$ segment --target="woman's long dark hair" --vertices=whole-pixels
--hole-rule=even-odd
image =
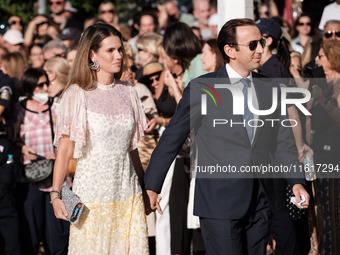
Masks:
[[[19,95],[21,96],[25,96],[29,99],[31,99],[32,98],[34,89],[37,87],[38,79],[39,81],[40,77],[45,76],[48,82],[48,77],[45,71],[41,69],[35,68],[30,68],[25,71],[19,84]]]
[[[190,62],[197,54],[201,53],[201,45],[199,40],[192,31],[190,27],[186,24],[181,22],[173,22],[166,28],[163,39],[163,47],[167,55],[174,59],[178,60],[178,64],[183,68],[184,71]]]
[[[277,53],[276,55],[280,61],[284,66],[287,70],[289,70],[290,64],[290,53],[289,46],[290,48],[290,43],[286,38],[282,36],[279,41],[272,37],[273,41],[269,48],[271,51],[277,48]]]

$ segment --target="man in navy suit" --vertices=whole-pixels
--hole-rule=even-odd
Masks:
[[[273,184],[272,179],[264,179],[253,173],[239,173],[242,168],[257,166],[265,166],[273,163],[278,166],[295,166],[299,165],[294,139],[291,128],[280,124],[280,121],[270,122],[269,119],[283,119],[279,101],[277,109],[266,116],[253,114],[245,103],[242,115],[234,114],[233,103],[233,96],[230,89],[215,90],[217,84],[228,84],[244,93],[244,97],[251,96],[254,109],[265,110],[271,108],[273,82],[259,82],[255,80],[261,76],[251,71],[259,67],[264,45],[260,32],[251,19],[235,19],[227,22],[222,28],[218,37],[219,48],[226,62],[226,66],[216,72],[202,76],[190,82],[184,92],[175,114],[161,138],[158,145],[153,154],[144,178],[146,190],[149,196],[151,209],[161,211],[159,204],[160,199],[159,194],[168,168],[182,146],[191,130],[194,129],[198,151],[196,172],[200,168],[202,172],[197,174],[194,203],[194,214],[200,217],[200,221],[205,247],[209,255],[221,254],[225,255],[242,254],[265,254],[270,231],[271,211],[269,206],[272,202]],[[287,177],[287,181],[292,187],[296,199],[299,203],[303,195],[307,199],[302,204],[303,209],[309,206],[309,196],[304,187],[304,179]],[[206,100],[208,113],[202,114],[202,98],[200,93],[210,88],[220,100],[219,108],[210,100]],[[230,166],[237,171],[217,174],[206,173],[201,166],[218,166]],[[254,121],[262,125],[248,125]]]

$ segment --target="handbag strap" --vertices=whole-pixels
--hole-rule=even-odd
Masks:
[[[48,106],[48,108],[50,119],[49,119],[51,131],[52,145],[53,147],[54,139],[54,131],[52,117],[52,110],[51,110],[53,103],[54,99],[53,97],[49,97]],[[53,149],[54,151],[54,146]]]

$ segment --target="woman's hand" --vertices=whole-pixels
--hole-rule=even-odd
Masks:
[[[55,153],[51,153],[52,154],[48,154],[46,157],[46,159],[55,159],[56,157]]]
[[[165,69],[164,84],[168,86],[170,94],[171,94],[171,91],[173,91],[177,89],[178,89],[177,83],[176,82],[174,78],[170,72],[168,68],[166,71]]]
[[[179,102],[182,97],[183,90],[184,86],[184,84],[180,78],[177,78],[176,81],[168,69],[166,70],[165,71],[164,82],[166,86],[168,86],[169,91],[170,95],[174,97],[177,103]]]
[[[143,199],[145,207],[145,211],[146,215],[149,215],[152,211],[150,205],[150,201],[147,193],[145,189],[142,190]]]
[[[153,118],[150,120],[149,120],[147,124],[148,124],[148,128],[144,130],[146,131],[144,132],[149,132],[155,129],[158,123],[157,124],[157,119]]]
[[[36,160],[37,158],[38,157],[33,154],[36,154],[36,151],[26,145],[23,145],[21,152],[23,153],[28,160]]]
[[[323,91],[319,86],[315,85],[313,85],[312,88],[312,96],[317,102],[322,104],[326,99],[325,98],[323,95]]]
[[[52,204],[55,216],[56,216],[56,218],[65,220],[67,221],[68,219],[66,218],[68,214],[66,210],[65,206],[63,202],[60,198],[57,198],[59,194],[53,193],[51,195],[51,201],[53,201]]]

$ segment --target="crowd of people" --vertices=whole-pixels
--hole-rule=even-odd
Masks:
[[[253,19],[234,19],[227,21],[218,32],[217,0],[194,0],[187,6],[179,6],[175,0],[169,0],[135,14],[132,27],[120,22],[116,6],[110,1],[101,1],[96,17],[79,20],[76,10],[67,0],[49,0],[50,15],[36,15],[25,25],[19,16],[13,15],[0,24],[0,254],[155,254],[159,255],[182,254],[243,254],[332,255],[340,254],[340,185],[338,175],[340,166],[340,0],[325,7],[320,22],[307,13],[301,13],[292,26],[276,14],[272,3],[255,10]],[[281,116],[280,107],[265,117],[271,119],[289,119],[292,124],[288,128],[273,122],[265,122],[245,104],[241,115],[234,115],[232,93],[216,93],[215,84],[227,82],[243,93],[246,103],[248,94],[252,96],[253,108],[263,110],[271,108],[272,88],[300,88],[312,97],[302,106],[288,105],[286,115]],[[308,155],[313,155],[316,178],[306,180],[304,175],[264,178],[227,175],[222,178],[201,174],[194,170],[203,165],[229,165],[237,167],[259,165],[289,165],[302,170]],[[60,193],[63,186],[71,188],[86,205],[77,224],[71,225]],[[25,172],[26,166],[43,159],[54,161],[53,174],[39,181],[28,180]],[[232,121],[248,123],[245,127],[220,125],[212,130],[210,121],[227,117]],[[201,106],[202,91],[210,95],[207,100],[208,110],[215,110],[204,116]],[[288,204],[292,194],[296,199],[295,209]],[[301,94],[290,94],[287,98],[302,99]],[[249,125],[254,119],[264,125]],[[306,116],[300,108],[304,108],[312,114]],[[221,106],[214,100],[214,95],[218,96]]]

